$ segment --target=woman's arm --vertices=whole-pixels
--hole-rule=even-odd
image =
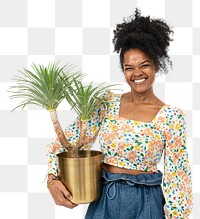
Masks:
[[[168,219],[172,218],[177,219],[189,219],[189,215],[191,214],[192,208],[192,186],[191,171],[188,156],[186,144],[186,129],[185,118],[184,114],[180,109],[176,109],[173,113],[173,117],[168,120],[168,129],[165,134],[166,136],[165,157],[164,170],[164,178],[163,187],[166,203],[164,207],[166,218]]]
[[[48,167],[48,190],[49,188],[51,194],[54,199],[56,204],[62,205],[71,208],[77,206],[69,202],[71,195],[60,181],[58,180],[59,176],[58,161],[57,154],[63,152],[67,151],[60,143],[58,139],[56,139],[55,142],[50,143],[47,147]],[[88,121],[88,122],[85,139],[83,140],[88,143],[87,144],[87,148],[82,147],[84,148],[82,149],[88,149],[92,146],[98,135],[98,133],[105,115],[106,110],[102,107],[101,107],[95,111],[94,112]],[[79,138],[80,130],[80,121],[79,116],[71,125],[66,128],[65,132],[64,132],[67,139],[70,143],[73,146],[77,144]]]

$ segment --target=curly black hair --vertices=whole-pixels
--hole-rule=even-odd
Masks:
[[[113,45],[114,43],[114,52],[120,53],[120,64],[123,71],[123,61],[124,53],[129,50],[135,48],[139,49],[147,54],[149,58],[153,60],[156,67],[160,69],[158,70],[163,73],[167,73],[168,69],[168,66],[172,67],[172,63],[168,54],[168,47],[172,39],[169,35],[174,33],[169,26],[164,20],[160,19],[153,19],[148,16],[141,16],[141,12],[137,7],[134,14],[130,16],[126,19],[124,18],[122,24],[117,24],[116,29],[112,32],[114,32]]]

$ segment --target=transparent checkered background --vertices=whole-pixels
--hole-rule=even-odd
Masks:
[[[12,83],[11,78],[23,67],[29,67],[33,62],[43,64],[56,60],[60,60],[60,65],[69,62],[77,64],[77,69],[81,69],[89,75],[85,79],[86,83],[92,81],[98,83],[102,82],[115,83],[122,83],[124,90],[127,90],[119,64],[118,56],[113,53],[112,34],[113,29],[117,23],[122,22],[123,17],[131,15],[137,6],[141,9],[143,14],[166,19],[174,28],[174,38],[169,51],[174,64],[173,70],[167,76],[157,77],[155,87],[155,92],[165,102],[182,108],[186,114],[188,138],[188,149],[193,176],[194,207],[192,219],[200,218],[200,136],[199,126],[200,120],[200,15],[200,0],[194,0],[75,0],[71,1],[61,0],[0,0],[0,125],[0,219],[38,219],[83,218],[88,205],[80,205],[72,210],[63,207],[55,206],[44,181],[47,169],[47,160],[45,154],[47,144],[53,140],[55,136],[48,112],[36,107],[30,107],[24,110],[18,110],[12,113],[9,111],[18,103],[9,99],[6,90]],[[64,128],[75,116],[66,103],[62,103],[58,110],[60,121]],[[158,167],[163,168],[163,161]],[[97,142],[94,147],[98,148]]]

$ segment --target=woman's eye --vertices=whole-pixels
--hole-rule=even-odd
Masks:
[[[146,68],[150,66],[149,64],[144,64],[146,65],[142,65],[141,68]]]
[[[124,70],[129,71],[133,70],[131,69],[133,68],[127,68]]]

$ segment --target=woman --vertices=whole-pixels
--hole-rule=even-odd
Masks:
[[[90,204],[86,215],[86,219],[105,219],[109,218],[142,219],[150,219],[173,218],[188,219],[191,212],[192,206],[191,173],[186,146],[186,139],[184,114],[182,110],[176,107],[164,103],[154,94],[153,87],[155,79],[157,73],[166,73],[168,66],[172,66],[167,51],[171,39],[169,34],[173,33],[169,26],[162,19],[153,19],[141,16],[140,12],[136,9],[134,16],[130,17],[121,24],[118,24],[114,33],[114,37],[113,41],[116,52],[120,53],[120,62],[126,81],[130,87],[130,92],[118,95],[109,92],[105,94],[109,102],[109,106],[107,110],[97,109],[92,116],[88,127],[87,135],[96,137],[99,133],[99,141],[103,155],[103,160],[102,183],[103,187],[100,199]],[[50,145],[48,149],[49,165],[48,187],[56,203],[71,208],[77,206],[70,202],[70,193],[57,178],[57,167],[56,154],[65,150],[58,141]],[[66,136],[72,136],[69,141],[74,142],[77,140],[73,135],[73,131],[78,129],[78,123],[76,122],[66,129]],[[163,174],[156,168],[164,150],[164,169],[163,192],[161,186]]]

